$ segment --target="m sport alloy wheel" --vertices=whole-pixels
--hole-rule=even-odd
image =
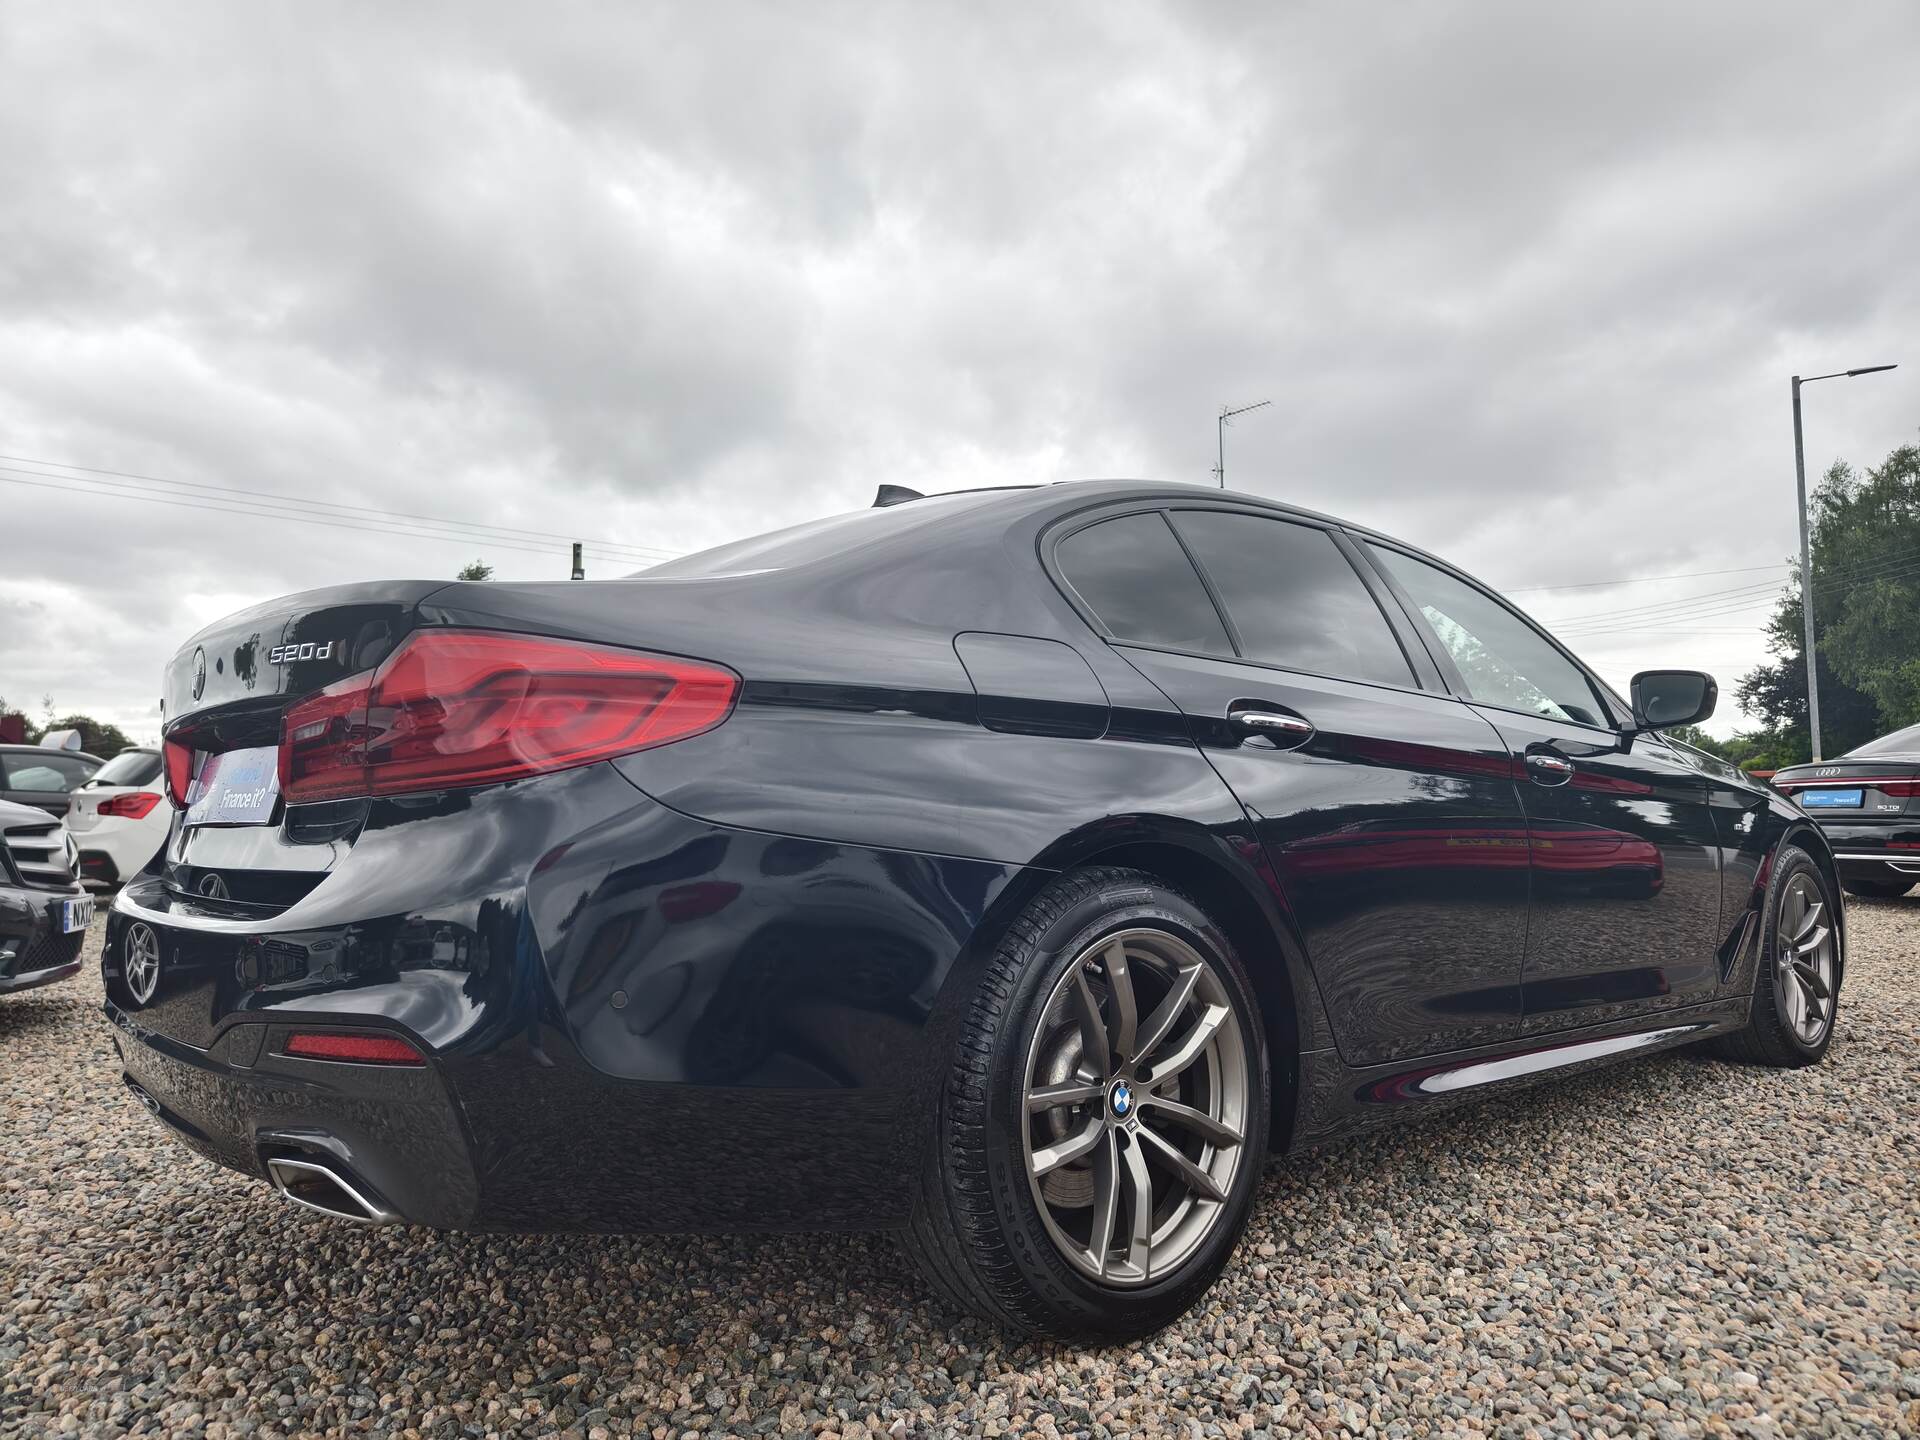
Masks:
[[[1195,903],[1144,874],[1096,868],[1062,877],[1036,898],[998,950],[974,1000],[941,1106],[940,1122],[908,1242],[922,1267],[950,1299],[1007,1324],[1054,1335],[1116,1337],[1149,1333],[1174,1319],[1218,1275],[1244,1226],[1266,1147],[1269,1103],[1265,1051],[1255,1000],[1229,940]]]
[[[1168,931],[1144,927],[1101,937],[1075,958],[1057,981],[1029,1050],[1025,1088],[1027,1170],[1042,1222],[1065,1258],[1095,1280],[1134,1286],[1177,1270],[1218,1223],[1245,1145],[1247,1059],[1220,974],[1199,952]]]
[[[1738,1060],[1783,1067],[1797,1067],[1819,1062],[1832,1042],[1843,972],[1837,900],[1827,879],[1810,855],[1790,843],[1780,848],[1769,887],[1749,1026],[1718,1043],[1722,1053]]]

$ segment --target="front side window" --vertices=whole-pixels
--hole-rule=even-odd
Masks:
[[[1212,584],[1235,629],[1245,658],[1323,675],[1405,686],[1414,684],[1412,671],[1376,601],[1327,531],[1277,519],[1220,510],[1175,511],[1174,523]]]
[[[1117,640],[1178,650],[1231,655],[1233,651],[1222,621],[1196,572],[1162,516],[1152,511],[1097,523],[1072,533],[1059,543],[1054,557],[1061,574]]]
[[[1415,602],[1449,653],[1473,700],[1542,717],[1604,727],[1607,715],[1583,672],[1528,623],[1489,596],[1440,569],[1400,553],[1370,544],[1369,550]]]

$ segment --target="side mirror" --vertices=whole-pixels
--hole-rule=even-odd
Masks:
[[[1700,722],[1711,716],[1716,706],[1718,690],[1715,678],[1703,672],[1672,670],[1638,672],[1631,681],[1631,694],[1635,731],[1656,731]]]

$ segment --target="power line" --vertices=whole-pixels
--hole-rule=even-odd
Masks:
[[[1626,577],[1615,579],[1552,585],[1519,587],[1503,587],[1503,593],[1511,594],[1594,588],[1688,578],[1697,578],[1791,568],[1787,562],[1773,564],[1702,572],[1685,572],[1661,575]]]
[[[1640,629],[1668,629],[1692,633],[1700,628],[1698,622],[1732,616],[1764,606],[1771,607],[1777,603],[1776,597],[1762,596],[1741,600],[1728,600],[1671,613],[1602,617],[1577,625],[1548,624],[1551,631],[1564,638],[1587,638]],[[1833,577],[1815,587],[1816,595],[1824,594],[1830,597],[1846,587],[1881,579],[1905,579],[1920,577],[1920,561],[1880,569],[1864,567],[1852,574]],[[1751,628],[1756,631],[1766,628],[1764,622]],[[1626,624],[1609,623],[1615,619],[1631,622]]]
[[[0,455],[1,468],[28,465],[78,471],[87,476],[109,476],[125,481],[183,489],[211,491],[252,500],[264,499],[278,504],[389,519],[410,520],[467,532],[477,535],[569,542],[572,537],[558,533],[480,523],[317,499],[278,492],[179,480],[29,457]],[[612,541],[595,542],[596,547],[609,552],[629,552],[636,558],[674,559],[684,552]],[[11,473],[36,475],[54,479],[80,478],[49,473],[44,469]]]
[[[1667,600],[1611,610],[1584,612],[1546,622],[1558,628],[1576,626],[1585,621],[1661,615],[1679,615],[1692,612],[1704,602],[1709,603],[1744,596],[1756,597],[1770,604],[1781,591],[1776,581],[1757,584],[1696,593]],[[1833,569],[1816,579],[1816,593],[1830,593],[1838,588],[1870,579],[1896,576],[1909,573],[1903,562],[1890,569],[1873,562]]]
[[[1601,611],[1586,611],[1560,617],[1548,623],[1568,625],[1592,619],[1610,619],[1636,615],[1658,613],[1691,606],[1698,603],[1739,596],[1770,596],[1779,590],[1778,583],[1770,581],[1756,586],[1735,587],[1672,598],[1668,600]]]
[[[258,491],[203,482],[183,481],[25,457],[0,455],[0,461],[76,470],[88,475],[117,477],[122,480],[235,495],[250,499],[268,499],[276,503],[317,508],[327,511],[356,512],[373,517],[412,520],[479,534],[491,532],[516,538],[569,541],[568,535],[400,512],[269,491]],[[637,556],[654,555],[664,558],[676,558],[679,553],[657,548],[609,541],[595,543],[611,551],[633,551]],[[13,473],[44,475],[58,479],[74,478],[37,471],[17,471]]]
[[[354,523],[346,519],[332,519],[301,511],[281,511],[262,506],[233,506],[210,499],[173,498],[132,489],[91,489],[89,485],[105,485],[113,482],[83,480],[77,477],[60,477],[61,484],[0,474],[0,483],[52,490],[66,495],[83,494],[241,516],[264,516],[299,523],[364,532],[432,539],[464,547],[505,548],[544,555],[553,553],[552,547],[497,538],[483,538],[401,527]],[[635,563],[628,557],[595,556],[618,563]]]
[[[1571,639],[1602,640],[1611,635],[1619,635],[1669,631],[1671,627],[1659,625],[1621,627],[1579,636],[1561,637]],[[1684,628],[1684,634],[1690,637],[1704,635],[1751,636],[1757,633],[1753,627],[1689,627]]]

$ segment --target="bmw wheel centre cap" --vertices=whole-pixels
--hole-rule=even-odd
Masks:
[[[1115,1083],[1109,1094],[1109,1107],[1114,1118],[1124,1120],[1131,1116],[1134,1106],[1133,1093],[1128,1082],[1122,1080]]]

